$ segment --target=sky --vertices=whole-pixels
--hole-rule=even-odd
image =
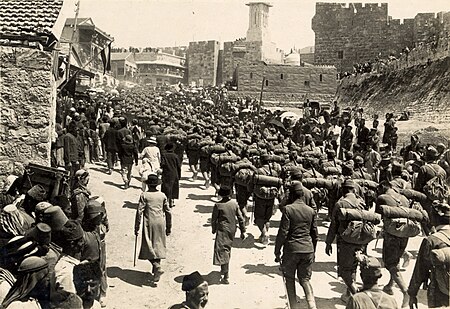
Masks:
[[[113,47],[149,47],[186,46],[191,41],[217,40],[221,42],[232,41],[236,39],[245,37],[248,26],[248,7],[244,5],[250,1],[236,0],[80,0],[80,6],[79,17],[91,17],[96,26],[114,37]],[[293,47],[300,48],[314,45],[314,33],[311,28],[311,20],[315,13],[315,0],[272,0],[271,4],[269,22],[272,41],[276,43],[278,47],[286,51]],[[396,19],[412,18],[418,13],[436,13],[442,11],[450,11],[450,0],[384,0],[388,3],[389,15]],[[65,16],[74,17],[75,0],[65,1]],[[344,3],[347,1],[335,1],[323,0],[320,2],[339,2]]]

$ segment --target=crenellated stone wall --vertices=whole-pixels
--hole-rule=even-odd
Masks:
[[[30,162],[50,166],[51,135],[54,129],[56,110],[56,86],[52,71],[53,55],[51,53],[29,48],[0,46],[0,107],[1,111],[0,126],[0,181],[9,174],[22,174],[25,164]]]

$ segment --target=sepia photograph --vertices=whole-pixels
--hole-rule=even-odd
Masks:
[[[0,309],[401,309],[450,308],[450,123],[450,23],[450,0],[375,0],[355,2],[323,0],[0,0]]]

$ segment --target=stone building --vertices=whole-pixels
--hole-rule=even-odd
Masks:
[[[284,52],[276,47],[275,43],[271,41],[269,22],[269,10],[272,5],[265,2],[252,2],[247,4],[249,7],[249,24],[246,38],[242,38],[229,42],[224,42],[223,46],[223,50],[219,50],[219,42],[215,41],[201,42],[190,42],[188,50],[188,61],[189,83],[195,82],[198,86],[200,80],[203,85],[214,85],[229,82],[235,80],[235,71],[238,66],[252,64],[250,63],[261,61],[272,64],[282,64],[284,60]],[[201,73],[206,77],[202,77]]]
[[[159,49],[155,49],[149,52],[134,53],[134,57],[137,67],[137,80],[139,83],[155,87],[159,87],[165,85],[169,85],[186,82],[186,61],[185,56],[177,55],[174,49],[170,50],[168,47],[167,49],[165,49],[171,53],[164,52]]]
[[[282,101],[286,102],[293,101],[302,102],[307,99],[324,102],[329,101],[334,97],[337,85],[336,75],[337,73],[335,66],[301,66],[281,65],[267,64],[260,62],[249,65],[242,65],[237,68],[237,76],[238,94],[241,96],[251,96],[258,97],[262,86],[263,86],[263,100],[268,101]],[[262,84],[264,77],[264,85]]]
[[[118,83],[124,85],[133,84],[137,79],[137,70],[138,72],[137,65],[135,59],[134,53],[130,52],[125,52],[121,53],[111,53],[111,74],[120,82]]]
[[[56,83],[58,55],[55,49],[59,35],[54,27],[63,5],[63,0],[36,0],[32,1],[0,1],[0,96],[1,115],[0,126],[0,180],[9,174],[23,174],[24,165],[30,162],[50,166],[50,152],[56,114]]]
[[[386,58],[391,54],[396,56],[407,47],[411,49],[421,43],[427,43],[442,34],[444,29],[448,29],[449,25],[450,12],[446,13],[442,12],[437,15],[433,13],[420,13],[411,19],[406,19],[402,22],[389,16],[387,3],[352,3],[348,4],[342,3],[327,3],[317,2],[316,11],[312,21],[312,28],[315,33],[315,49],[314,60],[315,64],[335,65],[339,72],[352,71],[353,64],[374,60],[378,57]]]
[[[113,37],[95,25],[94,21],[88,17],[79,17],[76,21],[76,29],[75,26],[75,18],[67,18],[61,34],[61,49],[63,53],[67,55],[71,45],[71,55],[70,59],[71,67],[71,75],[77,72],[81,73],[77,77],[77,85],[83,84],[87,86],[115,86],[115,80],[109,72],[105,72],[103,64],[100,55],[103,49],[107,49],[109,44],[114,41]]]
[[[218,41],[210,40],[211,41],[190,42],[189,45],[187,57],[188,71],[188,84],[190,85],[205,86],[217,84],[217,75],[219,60],[219,53],[220,45]]]

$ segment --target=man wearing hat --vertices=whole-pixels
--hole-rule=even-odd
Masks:
[[[377,309],[386,309],[399,308],[394,297],[382,291],[378,285],[378,279],[382,277],[380,261],[374,257],[365,256],[361,254],[358,258],[360,259],[360,273],[363,284],[363,288],[357,293],[351,296],[346,306],[346,309]]]
[[[429,282],[427,292],[427,301],[428,308],[436,308],[443,307],[448,308],[450,301],[448,286],[449,279],[448,274],[448,265],[439,265],[439,267],[431,261],[432,250],[446,248],[450,247],[450,206],[446,203],[434,203],[432,207],[437,215],[435,219],[436,227],[436,232],[424,239],[423,240],[419,250],[416,262],[409,285],[408,292],[410,299],[410,308],[418,308],[417,301],[417,295],[420,287],[423,282]]]
[[[355,209],[365,209],[365,203],[356,193],[358,188],[356,183],[350,179],[346,179],[342,185],[342,190],[343,196],[338,201],[335,206],[331,217],[331,221],[326,238],[326,246],[325,253],[330,256],[332,253],[332,244],[336,237],[337,249],[337,254],[338,274],[343,280],[347,287],[347,292],[342,295],[341,299],[346,302],[351,294],[355,294],[357,290],[356,285],[356,271],[358,264],[356,257],[356,253],[360,251],[363,252],[365,249],[365,245],[354,244],[346,242],[342,239],[341,234],[348,226],[350,222],[349,220],[339,220],[338,217],[339,210],[342,208]]]
[[[435,177],[440,178],[443,184],[448,176],[446,172],[437,162],[439,158],[439,154],[435,147],[431,146],[426,147],[425,159],[426,163],[419,169],[415,184],[414,185],[414,189],[421,192],[428,194],[424,191],[424,187],[427,185],[428,181]],[[424,209],[428,212],[430,220],[430,224],[434,226],[436,225],[435,220],[437,216],[432,205],[433,201],[428,197],[427,201],[422,203]]]
[[[222,199],[214,205],[211,222],[212,233],[216,235],[214,246],[214,253],[213,264],[221,267],[221,283],[225,284],[229,284],[229,265],[232,246],[236,231],[236,219],[237,219],[241,233],[241,239],[245,239],[245,222],[239,207],[235,201],[231,200],[231,195],[232,193],[231,188],[223,187],[219,189],[218,194]]]
[[[138,152],[131,135],[126,135],[123,139],[121,143],[121,151],[120,156],[121,168],[121,172],[122,178],[124,182],[124,188],[128,189],[131,181],[132,165],[134,160],[135,165],[138,165]]]
[[[142,159],[147,158],[149,161],[150,166],[151,166],[153,171],[156,171],[160,169],[161,163],[161,157],[160,150],[157,146],[157,142],[156,138],[153,136],[147,140],[148,145],[144,148],[139,156]]]
[[[301,308],[298,306],[295,285],[296,274],[305,293],[308,309],[315,309],[316,307],[313,291],[310,281],[312,273],[312,265],[314,261],[318,234],[316,223],[316,211],[303,202],[304,188],[300,182],[294,182],[289,191],[289,199],[290,203],[284,209],[275,245],[275,262],[282,262],[282,268],[286,283],[287,296],[290,304],[290,308]],[[281,259],[281,248],[283,248],[283,255]]]
[[[167,143],[165,147],[165,151],[162,156],[161,160],[162,176],[162,181],[161,190],[166,196],[169,202],[169,207],[174,207],[174,200],[179,198],[179,181],[181,178],[181,162],[178,156],[174,152],[175,148],[175,144],[171,143]]]
[[[83,221],[84,214],[84,210],[87,205],[90,196],[90,192],[87,187],[89,180],[89,173],[87,170],[81,169],[75,173],[75,183],[73,188],[73,192],[71,198],[71,214],[72,218],[80,223]]]
[[[186,301],[180,304],[174,305],[169,309],[201,309],[205,308],[208,301],[209,292],[208,289],[208,284],[201,274],[197,271],[183,277],[182,289],[186,294]]]

